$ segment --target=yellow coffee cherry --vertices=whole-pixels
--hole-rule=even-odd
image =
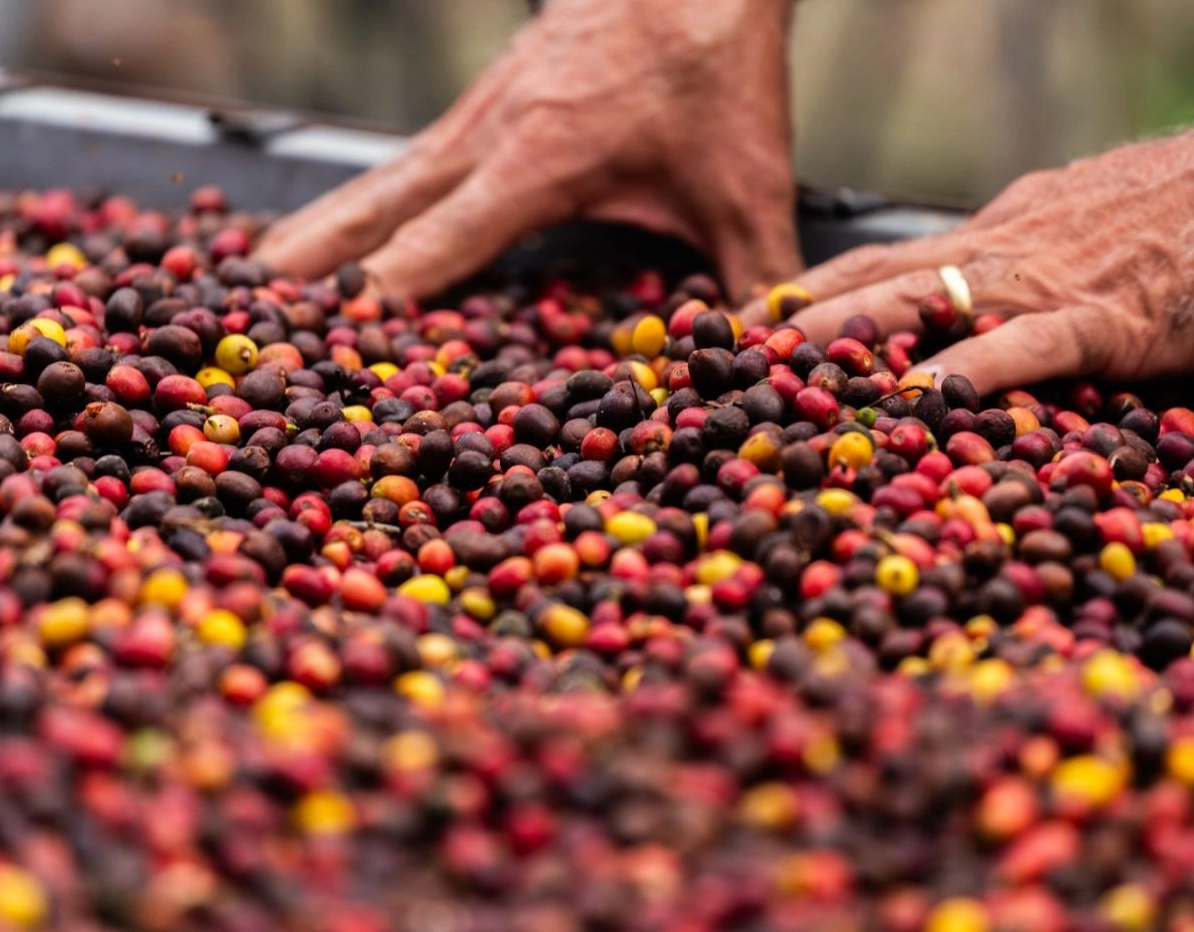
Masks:
[[[445,634],[434,632],[430,632],[420,636],[416,642],[416,648],[424,667],[440,668],[445,666],[457,658],[458,654],[457,642]]]
[[[387,362],[378,362],[367,367],[383,382],[400,371],[395,364]]]
[[[496,612],[496,605],[492,597],[487,590],[481,587],[471,587],[461,592],[459,598],[460,607],[473,618],[483,622],[492,618]]]
[[[707,586],[712,586],[719,582],[732,576],[742,565],[742,558],[730,551],[722,550],[711,553],[704,557],[698,562],[695,572],[696,583]]]
[[[834,646],[846,638],[847,633],[840,623],[830,618],[822,617],[813,620],[805,630],[803,636],[807,645],[815,651],[821,652]]]
[[[0,865],[0,920],[7,927],[18,929],[37,929],[45,923],[48,911],[48,898],[40,881],[31,873],[14,865]]]
[[[611,342],[615,355],[619,357],[624,357],[633,353],[633,336],[635,321],[632,319],[619,323],[614,329],[611,335]]]
[[[831,468],[841,466],[856,469],[860,469],[870,464],[874,453],[874,448],[870,439],[859,431],[852,430],[839,436],[830,448],[829,455],[829,464]]]
[[[541,621],[542,628],[548,639],[555,645],[562,648],[579,647],[585,643],[590,629],[590,621],[585,614],[574,608],[562,603],[557,603],[550,606],[544,611]]]
[[[76,597],[68,597],[48,605],[40,618],[39,631],[42,644],[49,648],[56,648],[77,642],[86,637],[89,631],[89,609],[87,603]]]
[[[807,769],[816,774],[821,775],[829,773],[841,762],[841,750],[837,740],[830,732],[824,732],[811,739],[805,747],[801,755],[801,761]]]
[[[932,389],[935,385],[935,379],[934,374],[917,370],[911,370],[901,377],[898,383],[898,387],[901,391],[901,397],[910,401],[914,401],[921,396],[921,389]]]
[[[656,524],[651,518],[633,511],[623,511],[613,516],[606,521],[606,532],[613,537],[623,546],[632,546],[648,539],[656,530]]]
[[[1135,574],[1137,566],[1135,558],[1131,550],[1123,543],[1116,541],[1108,544],[1100,551],[1099,562],[1100,568],[1118,581],[1123,581]]]
[[[79,248],[69,242],[64,242],[55,245],[48,250],[45,257],[47,268],[56,269],[62,266],[68,266],[77,270],[81,270],[88,265],[86,258]]]
[[[1022,406],[1012,406],[1006,411],[1015,423],[1016,435],[1018,437],[1040,428],[1040,421],[1030,409]]]
[[[241,619],[231,612],[223,609],[215,609],[205,614],[200,620],[196,630],[199,639],[205,644],[225,647],[237,652],[243,647],[247,639],[247,634],[245,626]]]
[[[178,569],[165,568],[153,571],[145,580],[140,590],[140,601],[145,604],[157,604],[169,609],[176,608],[187,594],[188,586],[185,576]]]
[[[771,639],[759,639],[750,645],[747,652],[749,663],[754,670],[764,670],[776,648],[775,640]]]
[[[373,422],[373,417],[371,410],[367,407],[363,405],[351,405],[342,409],[342,414],[348,422],[364,421]]]
[[[1112,649],[1102,649],[1091,655],[1083,665],[1081,675],[1083,688],[1091,695],[1099,698],[1109,696],[1127,700],[1134,698],[1139,692],[1141,684],[1134,665],[1127,657]]]
[[[317,835],[336,834],[343,834],[351,830],[356,822],[356,814],[352,802],[341,793],[330,790],[316,790],[308,793],[301,798],[295,807],[294,816],[295,824],[304,833]]]
[[[459,565],[449,568],[443,575],[444,580],[453,592],[459,592],[472,572],[467,566]]]
[[[199,370],[195,377],[199,384],[206,389],[218,384],[226,385],[230,387],[235,387],[235,379],[227,372],[217,367],[206,367]]]
[[[7,343],[8,352],[23,356],[29,343],[38,338],[44,337],[53,341],[62,346],[66,346],[66,337],[64,328],[55,321],[44,318],[35,318],[15,328],[9,335]]]
[[[305,728],[308,720],[307,712],[312,698],[310,692],[301,684],[291,681],[286,681],[274,685],[253,705],[251,714],[258,728],[266,738],[274,740],[286,740]]]
[[[743,796],[739,805],[739,816],[745,824],[758,829],[772,831],[781,831],[791,827],[795,822],[799,812],[797,797],[793,789],[787,785],[779,782],[772,782],[759,785],[748,790]]]
[[[778,473],[781,467],[781,449],[776,437],[766,432],[759,432],[747,438],[739,448],[738,455],[752,463],[764,472],[773,473]]]
[[[806,289],[793,283],[782,283],[772,288],[768,293],[766,303],[771,321],[777,323],[783,320],[812,303],[815,299]]]
[[[381,756],[385,770],[404,772],[428,770],[434,767],[440,758],[437,744],[427,732],[420,730],[411,730],[398,733],[386,741],[382,748]]]
[[[410,671],[399,676],[395,681],[394,687],[396,692],[411,701],[414,705],[424,708],[435,708],[442,704],[445,696],[445,689],[443,684],[435,674],[427,671]]]
[[[1141,529],[1145,546],[1148,549],[1153,549],[1163,541],[1173,539],[1174,535],[1173,531],[1168,525],[1158,522],[1147,522],[1143,524]]]
[[[215,355],[216,364],[230,374],[237,375],[246,373],[254,368],[258,359],[258,348],[252,339],[241,334],[231,334],[221,339],[216,348]]]
[[[907,557],[895,553],[881,558],[876,567],[875,576],[876,584],[893,595],[902,596],[908,595],[916,589],[919,581],[919,573],[914,562]]]
[[[1054,796],[1061,800],[1074,800],[1096,808],[1102,808],[1114,800],[1123,787],[1124,777],[1122,771],[1108,760],[1092,755],[1083,755],[1062,761],[1053,771],[1051,783]]]
[[[859,498],[852,493],[844,489],[833,488],[822,491],[816,496],[816,503],[832,515],[840,515],[845,513],[858,503]]]
[[[1145,932],[1156,927],[1157,905],[1154,897],[1140,884],[1126,883],[1110,889],[1099,900],[1099,913],[1112,927],[1120,932]]]
[[[933,641],[929,649],[928,658],[931,665],[941,670],[958,670],[968,667],[974,660],[974,649],[968,637],[961,631],[951,631],[942,634]]]
[[[9,353],[24,356],[28,345],[32,340],[42,336],[37,329],[26,323],[15,328],[9,333],[6,344],[6,349]]]
[[[412,578],[401,584],[397,590],[398,594],[410,597],[424,603],[446,605],[451,601],[451,591],[447,583],[440,576],[429,574],[423,574]]]
[[[921,657],[911,656],[901,660],[897,667],[897,672],[903,675],[911,677],[916,677],[925,675],[931,672],[932,668],[927,660]]]
[[[39,331],[41,335],[58,343],[64,347],[66,344],[66,334],[64,328],[56,321],[45,318],[33,318],[28,324]]]
[[[228,415],[215,414],[208,417],[204,422],[203,431],[207,440],[216,443],[236,445],[240,438],[240,429],[237,419]]]
[[[663,350],[667,337],[667,327],[662,319],[654,315],[648,315],[638,322],[632,333],[631,343],[633,351],[649,358],[655,357]]]
[[[999,658],[990,658],[978,662],[970,669],[969,689],[976,702],[980,704],[987,704],[993,701],[1012,686],[1015,680],[1015,669],[1006,661]]]
[[[637,360],[630,360],[625,363],[630,370],[632,379],[645,389],[646,391],[650,392],[658,387],[658,377],[652,368],[647,364]]]
[[[1175,739],[1169,746],[1166,757],[1166,767],[1168,775],[1188,788],[1194,788],[1194,735]]]
[[[932,909],[924,926],[925,932],[986,932],[991,927],[986,908],[979,901],[968,898],[958,897],[944,900]]]
[[[968,635],[973,638],[989,638],[999,627],[998,623],[989,615],[976,615],[967,621],[965,628]]]

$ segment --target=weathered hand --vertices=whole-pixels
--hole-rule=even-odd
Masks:
[[[441,120],[419,136],[399,159],[367,173],[282,220],[263,240],[258,256],[280,271],[310,277],[325,275],[347,260],[360,259],[376,291],[414,297],[426,296],[477,270],[523,234],[575,216],[629,222],[684,238],[714,258],[733,294],[799,271],[793,222],[793,187],[785,53],[791,0],[571,0],[551,5],[517,36],[505,56],[493,65]]]
[[[1171,375],[1194,370],[1194,132],[1129,146],[1055,170],[1024,176],[957,230],[932,238],[884,247],[866,246],[812,269],[795,280],[819,301],[794,317],[797,324],[813,341],[832,340],[845,320],[856,313],[872,316],[882,333],[919,328],[918,302],[943,290],[939,267],[959,265],[969,282],[976,314],[995,313],[1008,319],[1003,326],[945,349],[920,368],[967,374],[982,393],[1057,377],[1099,375],[1114,381]],[[742,312],[748,323],[766,320],[766,309],[757,303]]]

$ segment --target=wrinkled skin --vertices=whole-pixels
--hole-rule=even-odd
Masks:
[[[393,162],[364,174],[281,221],[264,239],[257,255],[282,272],[310,277],[326,275],[347,260],[360,259],[375,291],[417,298],[434,293],[480,268],[524,234],[576,216],[627,222],[684,238],[715,259],[732,294],[746,297],[753,287],[794,274],[800,267],[794,232],[786,46],[792,0],[567,0],[549,5],[445,115]]]
[[[995,313],[1007,319],[1003,325],[946,349],[921,367],[939,376],[956,372],[969,376],[981,393],[1029,384],[1052,377],[1089,376],[1128,380],[1188,373],[1194,366],[1194,132],[1169,138],[1137,144],[1021,178],[958,229],[936,237],[886,247],[866,246],[812,269],[796,279],[819,302],[795,316],[795,321],[813,341],[833,340],[844,320],[857,313],[873,316],[883,333],[920,327],[916,306],[923,297],[943,290],[937,268],[959,265],[971,286],[975,314]],[[748,323],[766,320],[767,310],[758,301],[742,312]]]

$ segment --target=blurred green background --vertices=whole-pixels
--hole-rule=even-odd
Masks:
[[[819,186],[847,185],[902,196],[980,202],[1026,169],[1060,163],[1122,141],[1194,123],[1194,0],[801,0],[793,42],[793,77],[798,129],[797,168],[801,179]],[[527,18],[525,0],[0,0],[0,65],[34,67],[170,90],[226,96],[367,120],[410,132],[436,118]]]

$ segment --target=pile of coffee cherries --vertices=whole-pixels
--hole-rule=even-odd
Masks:
[[[0,929],[347,932],[857,930],[953,932],[1194,930],[1194,410],[1083,382],[983,399],[957,375],[937,386],[914,366],[944,344],[1000,322],[957,316],[942,295],[923,303],[923,332],[881,336],[861,317],[823,348],[788,323],[743,330],[710,278],[697,275],[671,287],[649,272],[592,287],[561,279],[509,282],[446,307],[374,298],[356,265],[318,283],[277,277],[250,256],[260,219],[230,211],[218,189],[200,188],[179,217],[61,191],[0,196]],[[798,287],[780,285],[768,297],[778,322],[808,302]]]

